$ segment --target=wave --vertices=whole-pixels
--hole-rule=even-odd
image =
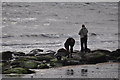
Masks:
[[[24,3],[24,6],[22,2],[20,5],[20,1],[18,4],[15,4],[11,2],[7,3],[9,2],[3,2],[2,5],[2,7],[29,7],[30,5],[29,4],[25,5]]]
[[[5,17],[1,20],[6,21],[17,22],[21,22],[30,21],[34,21],[38,19],[34,18],[31,18],[33,17],[27,18],[7,18]]]
[[[29,34],[15,35],[2,35],[2,37],[0,37],[1,38],[12,38],[19,37],[24,38],[25,37],[29,38],[32,37],[36,37],[49,38],[66,38],[71,37],[76,38],[80,36],[78,35],[74,34],[76,35],[63,34],[49,34],[43,33],[41,34]],[[89,37],[94,36],[105,36],[106,34],[93,33],[89,33],[88,35]],[[112,36],[120,35],[120,33],[112,33],[114,34],[109,34]]]
[[[20,35],[20,37],[40,37],[53,38],[57,38],[61,37],[57,34],[32,34],[28,35],[29,34],[25,35]]]
[[[40,43],[24,43],[12,44],[2,43],[2,46],[15,46],[20,45],[18,46],[22,45],[24,46],[33,45],[50,45],[57,44],[61,44],[63,42],[46,42],[42,43],[38,42]]]
[[[68,34],[49,34],[44,33],[40,34],[32,34],[28,35],[30,34],[24,35],[20,35],[20,37],[39,37],[52,38],[61,38],[70,37],[70,35]]]
[[[16,36],[11,35],[5,35],[1,37],[0,38],[12,38]]]
[[[100,41],[103,43],[115,43],[115,39],[114,41],[110,40],[106,40],[108,41]]]
[[[60,36],[61,35],[53,34],[41,34],[41,36],[51,38],[59,38]]]
[[[49,38],[61,38],[70,37],[69,34],[49,34],[44,33],[40,34],[28,34],[16,35],[8,35],[10,34],[6,35],[2,35],[2,37],[0,37],[1,38],[12,38],[19,37],[24,38],[25,37],[29,38],[32,37],[36,37]]]

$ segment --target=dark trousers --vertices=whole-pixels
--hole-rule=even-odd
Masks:
[[[68,55],[68,57],[72,57],[73,47],[75,45],[65,45],[66,50],[70,53]],[[70,47],[70,51],[69,51],[69,47]]]
[[[73,51],[73,46],[69,45],[65,46],[65,47],[67,50],[67,52],[68,50],[71,54]],[[70,52],[69,50],[69,46],[70,48]]]
[[[83,36],[85,37],[81,38],[81,52],[88,50],[87,49],[87,36]]]

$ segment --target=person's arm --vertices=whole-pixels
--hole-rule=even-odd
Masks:
[[[88,29],[86,29],[87,31],[88,34]]]
[[[78,34],[79,35],[81,35],[81,29]]]

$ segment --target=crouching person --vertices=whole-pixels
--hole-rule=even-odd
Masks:
[[[58,61],[62,60],[62,57],[65,56],[65,57],[69,54],[66,49],[62,48],[60,48],[55,55]]]
[[[71,37],[69,37],[64,44],[65,49],[66,49],[69,54],[68,53],[68,58],[72,57],[70,58],[72,58],[73,49],[75,42],[75,40]]]

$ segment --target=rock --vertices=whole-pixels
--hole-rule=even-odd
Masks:
[[[90,4],[92,4],[88,2],[84,3],[88,5]]]
[[[37,61],[44,61],[48,62],[52,59],[54,58],[50,56],[40,56],[38,57],[37,55]]]
[[[71,65],[76,65],[80,64],[80,61],[76,60],[72,60],[68,61],[68,64]]]
[[[29,56],[35,56],[35,55],[40,53],[44,51],[41,49],[35,49],[31,51],[26,55]]]
[[[31,69],[36,69],[38,64],[40,64],[40,62],[37,62],[37,57],[31,56],[27,56],[25,57],[20,57],[20,58],[13,61],[12,61],[10,65],[15,68],[15,67],[19,67]]]
[[[24,66],[24,62],[27,61],[28,61],[28,59],[24,57],[19,57],[19,58],[11,62],[10,65],[14,67],[23,67]]]
[[[95,33],[90,33],[90,36],[97,36],[97,34]]]
[[[118,56],[117,61],[120,62],[120,57],[119,58]]]
[[[17,67],[19,68],[12,68],[7,70],[2,73],[5,74],[9,74],[13,73],[18,74],[28,74],[35,73],[35,72],[28,69]]]
[[[37,59],[37,57],[35,56],[27,56],[23,58],[27,60],[27,61],[31,60],[36,61]]]
[[[86,52],[90,53],[91,51],[91,49],[87,48]]]
[[[56,65],[56,63],[52,62],[50,62],[50,66],[52,67],[55,67]]]
[[[85,50],[84,48],[83,51],[79,51],[78,53],[80,54],[84,54],[92,52],[90,51],[92,50],[88,48]]]
[[[61,60],[62,58],[62,56],[66,56],[70,53],[67,51],[63,48],[62,48],[60,49],[59,49],[55,55],[58,60]]]
[[[34,61],[25,61],[23,64],[24,69],[25,68],[32,69],[37,69],[38,64]]]
[[[7,60],[7,61],[12,59],[13,55],[12,57],[13,52],[9,51],[5,51],[7,52],[2,52],[2,60]]]
[[[62,58],[62,56],[58,56],[56,57],[59,62]]]
[[[57,52],[50,50],[45,51],[48,53],[55,54]]]
[[[2,71],[2,72],[9,69],[11,65],[10,66],[9,62],[4,62],[6,63],[2,63],[2,69],[1,67]]]
[[[46,69],[50,67],[46,64],[40,64],[39,66],[38,64],[38,69]]]
[[[80,61],[78,60],[71,60],[67,59],[69,60],[63,60],[62,66],[63,64],[63,66],[72,65],[76,65],[80,64]]]
[[[110,55],[112,53],[108,50],[99,49],[91,51],[92,53],[97,52],[98,52]]]
[[[111,56],[118,57],[120,57],[120,49],[115,50],[117,51],[112,51],[111,54]]]
[[[37,56],[50,56],[54,57],[54,54],[57,52],[50,50],[36,54],[34,55]]]
[[[22,63],[21,65],[22,62],[18,61],[13,61],[13,63],[12,61],[10,65],[14,67],[21,67]]]
[[[74,50],[73,53],[79,53],[81,51],[77,50]]]
[[[37,56],[44,56],[49,55],[49,53],[41,52],[38,53],[34,55]]]
[[[56,56],[67,56],[68,54],[68,53],[64,48],[60,48],[62,49],[59,49],[55,55]]]
[[[25,56],[25,53],[21,52],[14,52],[14,54],[13,52],[14,56]]]
[[[46,51],[46,53],[50,56],[55,56],[53,55],[57,52],[50,50]]]
[[[79,65],[80,64],[80,60],[82,59],[74,58],[65,58],[67,57],[63,58],[62,63],[63,66],[72,65]]]
[[[115,60],[117,58],[114,58],[118,56],[118,53],[116,49],[116,51],[112,51],[112,52],[108,50],[97,49],[99,50],[95,50],[91,52],[97,52],[102,53],[106,55],[106,59],[109,60]]]
[[[85,54],[85,58],[88,64],[89,63],[95,64],[98,63],[107,62],[107,59],[106,54],[98,51],[95,52],[87,54]]]
[[[115,50],[118,52],[120,52],[120,49]]]

